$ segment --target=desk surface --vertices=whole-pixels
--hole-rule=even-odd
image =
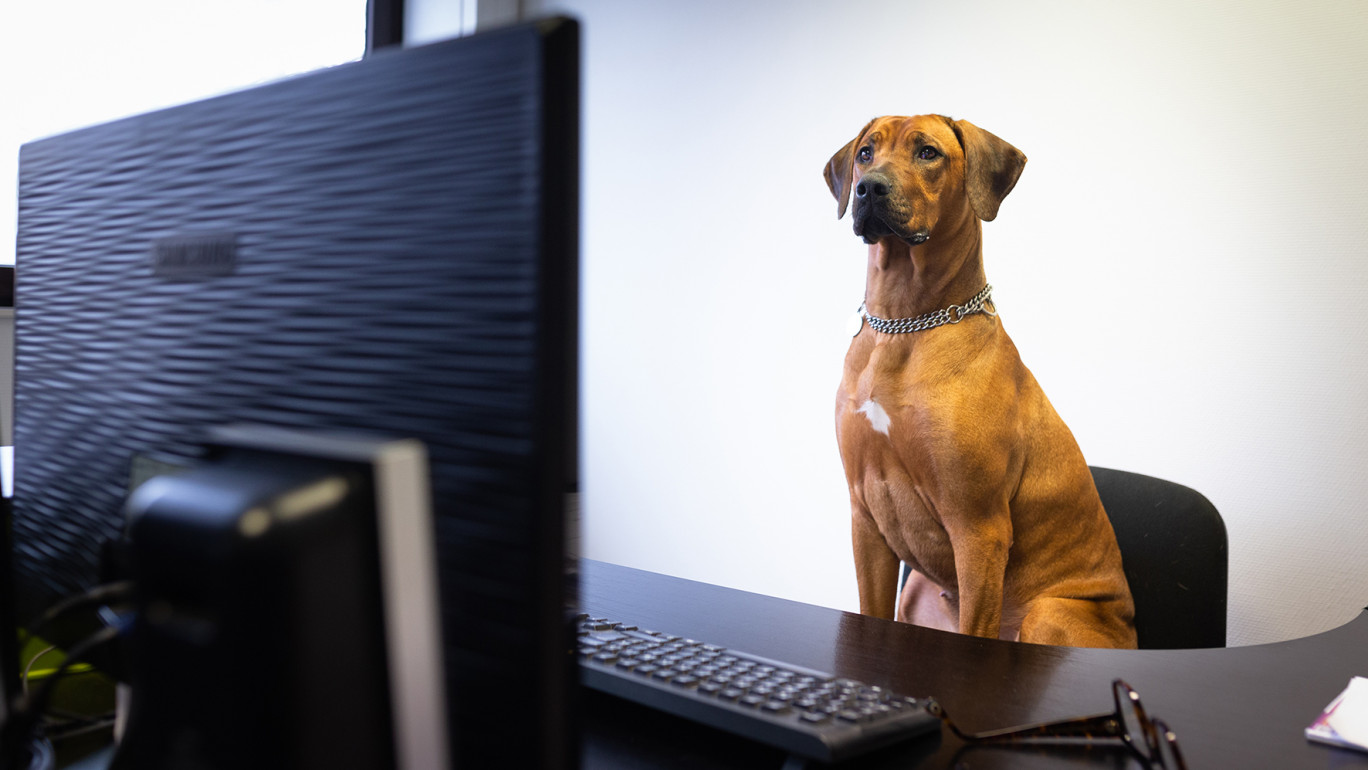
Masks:
[[[1368,676],[1368,612],[1342,627],[1319,635],[1275,644],[1220,649],[1116,651],[1050,647],[967,637],[587,560],[581,572],[581,605],[591,613],[696,638],[887,687],[909,695],[935,695],[963,728],[973,731],[1111,711],[1110,681],[1122,677],[1141,694],[1146,709],[1173,727],[1191,770],[1206,768],[1368,768],[1368,755],[1308,742],[1302,730],[1355,674]],[[720,733],[592,693],[583,694],[584,769],[640,767],[780,768],[785,757]],[[865,768],[994,768],[1143,767],[1122,750],[1073,747],[968,748],[950,735],[915,740],[850,766]]]

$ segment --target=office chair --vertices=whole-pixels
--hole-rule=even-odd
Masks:
[[[1113,526],[1122,555],[1126,575],[1135,604],[1138,645],[1141,649],[1164,649],[1224,647],[1226,642],[1228,547],[1224,523],[1215,507],[1201,494],[1177,483],[1129,472],[1091,466],[1096,488]]]
[[[1115,531],[1135,606],[1139,649],[1171,649],[1225,647],[1226,641],[1228,550],[1225,526],[1217,510],[1203,495],[1185,486],[1141,474],[1090,466],[1097,490]],[[905,563],[900,568],[899,591],[908,578],[908,569]]]

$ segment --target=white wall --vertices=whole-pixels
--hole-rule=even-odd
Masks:
[[[1006,327],[1093,463],[1156,475],[1196,487],[1223,512],[1231,540],[1230,642],[1246,644],[1296,637],[1342,624],[1368,603],[1368,528],[1360,509],[1368,499],[1368,355],[1363,344],[1368,327],[1368,191],[1368,5],[1356,0],[1056,2],[865,0],[861,2],[539,0],[526,11],[569,10],[585,24],[584,387],[585,549],[590,557],[846,609],[856,607],[845,492],[831,415],[849,317],[862,299],[865,250],[836,212],[818,168],[874,114],[940,112],[974,121],[1019,146],[1031,160],[996,222],[986,224],[987,268]]]

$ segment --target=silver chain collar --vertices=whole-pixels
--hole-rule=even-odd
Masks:
[[[992,286],[987,284],[977,295],[962,305],[953,305],[933,312],[910,318],[888,319],[881,318],[867,313],[863,301],[858,312],[860,317],[869,323],[870,327],[878,332],[892,334],[908,333],[926,330],[948,324],[957,324],[966,316],[977,313],[995,316],[995,311],[989,310],[984,306],[990,301]]]

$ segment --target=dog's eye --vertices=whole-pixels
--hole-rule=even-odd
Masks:
[[[934,159],[940,155],[939,151],[933,147],[927,146],[921,149],[918,154],[917,157],[923,160],[930,160]]]
[[[859,161],[862,163],[868,163],[872,158],[872,149],[867,146],[861,148],[858,152],[857,156]]]

